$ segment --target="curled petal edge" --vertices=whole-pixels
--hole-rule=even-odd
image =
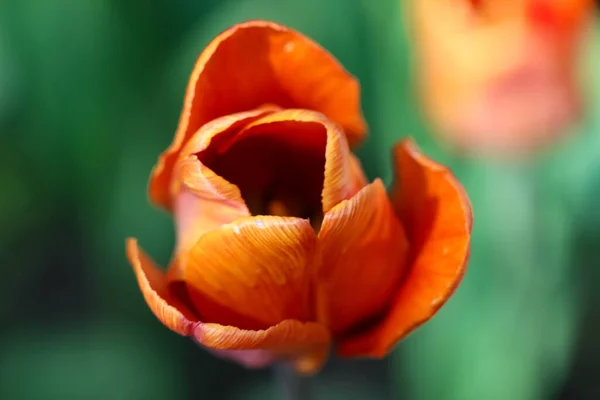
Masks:
[[[262,360],[290,360],[300,374],[311,374],[317,372],[325,362],[330,341],[330,334],[324,326],[318,323],[293,320],[285,320],[265,330],[249,331],[230,326],[226,326],[198,321],[193,312],[169,292],[166,275],[139,247],[136,239],[130,238],[126,241],[127,256],[132,266],[144,298],[154,315],[168,328],[181,335],[193,337],[200,345],[219,351],[230,350],[240,351],[251,350],[261,350],[266,352]],[[247,366],[265,366],[265,363],[252,363],[250,354],[232,352],[226,356],[235,359]],[[257,361],[262,357],[256,357]]]
[[[343,357],[366,357],[381,358],[386,356],[398,342],[435,315],[456,290],[466,271],[470,253],[470,238],[473,220],[471,203],[464,189],[448,168],[433,161],[421,154],[412,139],[407,139],[395,146],[396,179],[392,193],[392,202],[406,230],[411,246],[407,273],[385,316],[369,329],[340,341],[336,351]]]
[[[379,178],[364,187],[353,197],[336,205],[325,215],[319,234],[319,241],[322,258],[316,271],[317,305],[318,321],[325,321],[335,335],[351,330],[365,320],[371,319],[385,309],[390,300],[394,296],[405,271],[408,244],[404,230],[389,200],[383,183]]]
[[[366,133],[367,127],[360,108],[359,95],[360,89],[358,81],[344,69],[338,60],[309,38],[287,27],[270,21],[254,20],[238,24],[226,30],[214,38],[203,51],[196,62],[189,80],[178,128],[172,143],[160,157],[152,172],[149,190],[152,201],[165,210],[170,210],[171,206],[168,189],[172,171],[177,155],[194,131],[212,119],[233,113],[247,110],[250,102],[215,100],[213,93],[219,90],[234,98],[249,100],[246,94],[229,93],[231,89],[215,84],[207,71],[230,61],[231,49],[237,47],[236,56],[258,66],[262,65],[258,60],[266,59],[275,71],[271,83],[293,100],[291,105],[321,110],[344,126],[346,134],[352,144],[359,144]],[[263,99],[257,95],[250,109],[277,100],[267,97]],[[308,86],[299,84],[296,70],[301,71],[300,77],[309,77]],[[300,99],[293,99],[298,88],[303,95]],[[240,69],[234,60],[237,70],[249,74],[248,67]],[[260,85],[261,80],[254,80],[249,87]],[[305,91],[313,96],[305,99]],[[212,110],[207,110],[207,102]],[[205,86],[211,90],[202,90]],[[221,69],[216,68],[223,76]],[[223,97],[219,92],[219,100]],[[256,93],[262,92],[257,88]]]
[[[351,152],[346,138],[340,125],[336,123],[320,112],[304,109],[285,109],[267,114],[249,124],[240,132],[240,136],[246,135],[251,132],[260,131],[261,127],[279,123],[316,124],[321,126],[326,136],[324,180],[322,194],[323,213],[327,212],[341,201],[350,199],[368,183],[360,162]]]

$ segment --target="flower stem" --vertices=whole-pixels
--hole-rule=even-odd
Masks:
[[[274,368],[275,378],[277,382],[279,397],[284,400],[308,400],[312,399],[311,389],[309,379],[299,376],[289,364],[283,363],[278,363]]]

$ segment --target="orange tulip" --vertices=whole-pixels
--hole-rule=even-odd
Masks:
[[[404,0],[414,49],[417,74],[425,112],[436,131],[451,145],[461,151],[491,155],[526,154],[557,139],[581,115],[580,90],[576,74],[577,59],[581,35],[592,12],[593,0]]]
[[[173,213],[177,230],[177,246],[169,269],[164,273],[139,249],[135,238],[127,241],[127,253],[148,306],[164,325],[182,335],[189,336],[218,354],[256,368],[281,359],[292,361],[300,373],[313,373],[325,362],[332,340],[340,355],[383,357],[404,336],[431,317],[448,298],[462,278],[468,260],[472,210],[463,189],[447,169],[423,157],[409,140],[395,148],[396,182],[389,198],[380,179],[368,184],[357,158],[350,152],[348,142],[358,143],[366,128],[359,107],[358,83],[329,54],[301,34],[273,23],[256,21],[238,25],[219,35],[201,55],[192,76],[175,141],[161,157],[150,179],[150,198]]]

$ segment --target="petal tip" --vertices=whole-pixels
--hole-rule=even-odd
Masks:
[[[166,277],[162,270],[160,270],[148,256],[140,250],[136,239],[129,237],[126,241],[126,251],[127,257],[133,268],[139,287],[148,306],[152,312],[166,327],[179,334],[185,336],[190,336],[190,329],[194,323],[185,316],[193,314],[174,301],[168,291]]]
[[[473,221],[473,213],[472,204],[466,190],[449,167],[437,162],[423,154],[416,142],[412,137],[406,137],[399,142],[396,146],[394,157],[397,159],[405,154],[422,167],[422,168],[443,173],[446,180],[456,192],[459,197],[463,211],[466,216],[465,220],[468,232],[471,233]]]

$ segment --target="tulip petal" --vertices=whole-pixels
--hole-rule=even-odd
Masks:
[[[177,166],[177,174],[180,185],[179,194],[175,197],[174,212],[177,230],[177,246],[176,253],[184,252],[190,249],[204,233],[217,229],[221,226],[232,222],[239,218],[250,216],[250,212],[241,196],[239,189],[222,178],[201,163],[196,156],[191,156],[186,159],[180,161]]]
[[[318,208],[320,199],[324,213],[343,200],[350,198],[367,183],[358,159],[350,153],[344,136],[335,125],[321,114],[313,111],[289,109],[275,112],[271,109],[251,111],[217,119],[204,126],[190,139],[181,153],[177,164],[171,190],[175,201],[175,217],[178,230],[177,253],[185,251],[193,246],[201,235],[250,214],[247,204],[251,197],[242,198],[241,187],[245,196],[276,187],[280,189],[301,208],[315,204]],[[313,214],[293,213],[287,215],[305,217]],[[177,273],[178,264],[171,273]],[[208,168],[207,163],[216,170]]]
[[[314,42],[299,33],[278,24],[262,21],[251,21],[234,26],[217,36],[206,48],[200,56],[191,75],[179,124],[173,143],[161,156],[153,171],[150,184],[150,196],[155,203],[169,210],[171,205],[168,189],[173,167],[178,153],[193,133],[206,123],[221,116],[254,109],[268,103],[287,108],[306,108],[321,112],[343,127],[350,143],[357,144],[365,134],[366,126],[360,109],[359,86],[357,80],[348,73],[335,58]]]
[[[177,291],[170,291],[165,273],[139,248],[136,239],[127,239],[127,256],[132,265],[141,290],[149,307],[154,314],[165,326],[181,335],[194,337],[201,345],[250,367],[261,367],[270,362],[283,358],[292,360],[300,373],[315,373],[326,359],[321,354],[326,354],[330,341],[330,335],[326,328],[318,323],[310,322],[304,323],[293,320],[285,320],[265,330],[252,331],[240,329],[232,326],[222,326],[217,324],[200,322],[190,308],[184,305],[185,301],[178,300]]]
[[[241,217],[251,215],[237,187],[216,174],[202,163],[195,154],[204,151],[211,145],[217,148],[235,136],[244,126],[274,110],[263,108],[263,109],[235,114],[216,119],[206,124],[191,137],[179,155],[179,160],[175,167],[174,178],[171,184],[171,194],[174,201],[174,212],[177,229],[177,246],[176,253],[187,250],[192,247],[203,233],[216,229]]]
[[[258,215],[266,214],[309,218],[314,212],[320,212],[321,194],[323,186],[326,147],[328,138],[327,130],[321,122],[324,118],[321,114],[307,111],[285,110],[266,115],[251,123],[229,140],[209,146],[205,151],[199,154],[199,158],[216,173],[239,188],[246,201],[254,204],[249,206],[253,214]],[[278,213],[268,207],[274,201],[282,203]]]
[[[469,255],[472,220],[471,204],[462,186],[447,168],[432,161],[421,154],[411,140],[405,140],[395,148],[395,161],[396,179],[392,196],[392,202],[406,230],[410,243],[409,268],[387,315],[372,328],[341,341],[337,351],[343,356],[361,356],[384,357],[398,341],[432,317],[451,295],[459,284],[465,272]]]
[[[243,218],[203,235],[189,252],[178,255],[177,263],[181,264],[181,275],[178,279],[186,284],[192,302],[203,320],[246,329],[265,329],[287,319],[311,320],[309,298],[309,268],[313,262],[316,243],[316,237],[308,220],[289,217],[259,216]]]
[[[207,323],[200,324],[194,333],[194,337],[200,344],[215,349],[237,350],[242,349],[267,349],[273,358],[269,359],[269,354],[241,354],[229,353],[220,355],[230,358],[235,358],[246,366],[257,367],[264,366],[270,361],[280,359],[288,359],[292,361],[299,373],[308,374],[316,372],[323,364],[327,358],[330,339],[329,331],[321,324],[314,322],[303,323],[296,320],[285,320],[268,329],[254,331]]]
[[[350,329],[356,329],[363,323],[382,314],[390,300],[396,292],[404,271],[408,245],[402,226],[396,217],[382,181],[378,179],[362,189],[356,196],[335,206],[325,215],[318,238],[322,260],[317,271],[317,306],[318,320],[331,328],[333,335],[338,335]]]
[[[327,119],[323,114],[309,110],[291,109],[286,109],[266,115],[248,125],[245,129],[241,131],[236,141],[240,141],[245,138],[259,135],[276,137],[298,152],[302,149],[309,148],[318,151],[324,151],[325,157],[323,189],[321,194],[323,213],[327,212],[333,207],[342,201],[352,198],[367,182],[360,163],[356,157],[350,153],[346,139],[336,124]],[[325,149],[320,150],[319,145],[319,137],[324,137],[326,141]]]
[[[350,153],[347,143],[343,135],[333,124],[327,122],[326,126],[328,136],[326,152],[325,173],[322,196],[323,213],[328,213],[331,209],[342,201],[350,199],[361,189],[367,184],[367,181],[359,161],[354,155]]]
[[[179,159],[186,158],[191,155],[205,151],[212,145],[213,149],[213,153],[218,152],[223,146],[228,144],[236,135],[241,130],[249,124],[273,112],[281,110],[279,107],[267,105],[254,110],[236,113],[217,118],[203,125],[194,133],[190,137],[183,147],[179,154]]]
[[[244,367],[253,369],[256,368],[264,368],[277,361],[279,361],[277,355],[272,352],[261,350],[223,350],[213,349],[200,345],[214,355],[222,358],[236,362]]]
[[[572,30],[581,27],[586,18],[589,18],[594,5],[594,0],[552,0],[548,1],[538,1],[530,2],[528,11],[529,17],[533,23],[548,28],[563,30],[563,35],[565,29]]]
[[[174,297],[169,291],[165,273],[139,248],[136,239],[130,238],[126,242],[127,257],[133,268],[139,285],[145,300],[154,315],[167,327],[180,335],[189,336],[193,332],[195,321],[194,313],[188,308]]]

